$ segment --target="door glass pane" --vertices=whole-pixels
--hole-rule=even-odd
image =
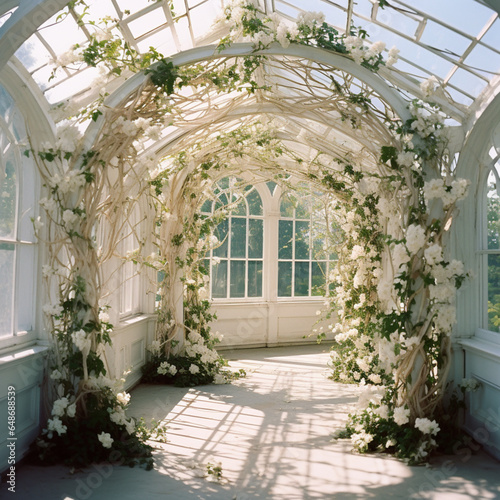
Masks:
[[[278,262],[278,297],[292,297],[292,262]]]
[[[287,221],[279,220],[279,259],[292,259],[292,248],[293,240],[292,242],[293,234],[293,221]]]
[[[245,297],[246,267],[246,261],[230,261],[230,272],[231,270],[230,279],[231,282],[230,287],[230,298]]]
[[[325,296],[326,272],[326,262],[312,262],[311,292],[311,296]]]
[[[493,331],[500,332],[500,255],[488,255],[488,329]]]
[[[246,240],[246,219],[242,218],[231,218],[231,258],[245,258]]]
[[[212,264],[212,298],[227,298],[227,260],[223,260],[216,264]]]
[[[228,254],[228,243],[227,239],[229,222],[227,219],[218,224],[214,231],[215,236],[216,236],[221,244],[213,250],[213,255],[219,257],[223,258],[227,258]]]
[[[263,265],[262,261],[248,261],[248,297],[262,297],[262,273]]]
[[[295,296],[309,296],[309,262],[295,262]]]
[[[0,281],[1,285],[0,300],[0,337],[12,335],[13,331],[12,318],[13,312],[12,308],[13,304],[14,280],[14,265],[15,247],[13,244],[5,243],[0,243]]]
[[[248,254],[248,258],[263,258],[263,219],[250,219],[249,222]]]
[[[309,259],[309,221],[296,221],[295,230],[295,259]]]

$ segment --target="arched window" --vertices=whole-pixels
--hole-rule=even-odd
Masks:
[[[491,331],[500,332],[500,162],[498,158],[493,163],[487,178],[486,195],[484,198],[486,201],[485,214],[483,228],[482,250],[483,258],[483,290],[487,300],[482,300],[485,305],[483,327]]]
[[[278,297],[297,297],[320,296],[325,295],[326,278],[329,271],[329,260],[335,257],[327,254],[326,242],[328,221],[325,217],[324,205],[313,194],[297,195],[286,193],[281,198],[280,209],[278,255]]]
[[[219,245],[212,249],[209,256],[211,264],[210,268],[211,296],[215,299],[262,297],[263,293],[263,250],[264,238],[263,221],[264,217],[262,199],[254,186],[245,184],[241,179],[225,177],[217,182],[213,192],[216,197],[215,201],[206,201],[202,208],[202,213],[212,213],[226,206],[230,209],[228,216],[216,227],[215,234],[219,241]]]
[[[9,343],[8,339],[32,330],[34,326],[34,315],[36,271],[35,258],[35,238],[32,220],[35,216],[36,196],[37,188],[36,175],[33,160],[24,156],[26,133],[23,118],[9,93],[0,86],[0,261],[0,334],[1,344]]]

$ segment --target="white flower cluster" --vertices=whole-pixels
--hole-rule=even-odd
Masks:
[[[371,63],[375,63],[380,55],[385,49],[385,43],[380,41],[374,43],[369,46],[366,42],[366,40],[358,36],[347,36],[344,41],[346,48],[357,64],[361,64],[364,62]],[[394,59],[397,54],[393,49],[390,50],[393,50],[391,59]]]
[[[160,341],[158,340],[154,340],[147,348],[152,354],[157,355],[160,353],[161,345]]]
[[[126,417],[123,407],[119,406],[113,409],[108,407],[108,411],[110,418],[110,420],[114,423],[118,425],[123,425],[128,433],[131,434],[135,431],[135,423],[134,419]]]
[[[373,441],[374,435],[362,431],[351,435],[351,441],[353,446],[357,449],[361,451],[366,451],[369,443]]]
[[[481,385],[481,384],[477,379],[471,378],[469,379],[463,378],[460,384],[460,387],[466,392],[472,392],[478,389]]]
[[[426,80],[420,83],[420,89],[424,97],[428,97],[433,96],[436,91],[436,90],[439,85],[437,78],[433,75]]]
[[[440,428],[436,421],[432,421],[426,418],[416,418],[415,423],[415,428],[419,429],[423,434],[428,434],[435,435],[439,432]]]
[[[71,418],[74,418],[76,414],[76,403],[70,403],[68,397],[62,397],[54,402],[52,410],[52,415],[58,417],[62,417],[66,415]]]
[[[444,209],[448,208],[455,203],[467,197],[468,187],[471,182],[466,179],[459,179],[453,180],[448,186],[443,179],[434,179],[425,183],[424,188],[424,196],[429,207],[429,201],[436,199],[442,199]]]
[[[438,138],[444,123],[445,117],[444,113],[434,110],[420,101],[412,102],[409,109],[415,119],[412,124],[412,129],[418,132],[421,137],[425,138],[432,134],[433,134]]]
[[[63,307],[58,303],[54,303],[50,304],[46,304],[42,307],[42,311],[47,315],[52,316],[60,316],[63,311]]]
[[[175,376],[177,373],[177,369],[175,365],[170,364],[166,361],[161,363],[159,367],[157,369],[157,373],[161,375],[166,375]]]
[[[61,435],[67,432],[67,426],[63,424],[59,417],[55,416],[54,418],[50,419],[48,419],[47,424],[47,437],[51,440],[53,436],[53,432],[57,432],[60,436]]]
[[[114,441],[114,440],[109,433],[101,432],[101,433],[97,435],[99,441],[100,441],[104,448],[111,448]]]
[[[86,354],[90,351],[91,343],[91,339],[83,329],[71,333],[71,337],[73,342],[79,350]]]

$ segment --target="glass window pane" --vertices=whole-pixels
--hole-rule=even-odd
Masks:
[[[278,297],[292,297],[292,262],[278,262]]]
[[[229,202],[227,196],[223,193],[219,195],[215,203],[215,206],[214,211],[217,210],[219,210],[225,207]]]
[[[309,262],[295,262],[295,287],[294,285],[295,296],[309,296]]]
[[[224,177],[217,182],[218,186],[223,190],[225,190],[229,189],[230,181],[229,177]]]
[[[310,225],[308,221],[297,221],[295,227],[295,259],[309,259],[309,225]]]
[[[250,219],[249,222],[248,252],[248,258],[263,258],[263,219]]]
[[[272,196],[273,194],[274,196],[274,192],[277,185],[274,181],[269,181],[266,183],[269,190]]]
[[[0,243],[0,281],[1,285],[0,302],[0,337],[8,336],[12,335],[13,331],[12,319],[13,311],[14,275],[14,265],[15,247],[13,244],[5,243]]]
[[[500,199],[498,195],[495,177],[491,172],[488,179],[487,213],[487,223],[488,249],[500,249]]]
[[[262,281],[263,265],[262,261],[248,261],[248,297],[262,297]]]
[[[500,332],[500,255],[489,255],[488,258],[488,329],[493,331]]]
[[[296,210],[295,215],[296,219],[304,219],[309,220],[310,218],[310,209],[309,202],[310,200],[308,196],[307,198],[303,199],[299,199],[296,206]]]
[[[247,220],[244,218],[231,218],[231,258],[246,258],[246,224]]]
[[[223,260],[216,264],[212,264],[212,298],[227,298],[227,260]]]
[[[203,213],[211,213],[212,209],[212,201],[210,200],[206,200],[203,204],[200,210]]]
[[[262,201],[257,191],[254,188],[247,196],[248,205],[249,209],[249,215],[263,215]]]
[[[246,261],[231,261],[230,264],[231,277],[230,296],[231,298],[244,297],[245,295],[246,271]]]
[[[293,221],[289,221],[279,220],[279,259],[292,259],[293,255],[292,244],[293,246]]]
[[[234,215],[246,216],[247,214],[247,207],[245,197],[233,195],[233,203],[232,208],[233,206],[231,213]]]
[[[227,219],[220,222],[216,228],[215,227],[214,233],[217,238],[221,244],[213,250],[213,255],[218,257],[225,258],[228,256],[228,243],[227,239],[228,233],[229,222]]]
[[[326,272],[326,262],[312,262],[311,292],[311,296],[325,296]]]
[[[6,161],[5,174],[3,181],[0,176],[0,237],[15,238],[15,225],[17,198],[17,190],[16,186],[17,180],[15,165],[10,161]]]
[[[287,194],[282,197],[281,202],[280,209],[280,213],[282,217],[286,217],[293,218],[294,214],[294,210],[296,201],[290,194]]]

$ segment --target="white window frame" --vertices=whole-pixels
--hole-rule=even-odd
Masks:
[[[233,303],[237,302],[262,301],[265,297],[265,293],[266,259],[265,260],[266,248],[266,212],[265,201],[259,188],[255,183],[249,182],[247,185],[251,187],[259,196],[262,204],[262,215],[253,215],[249,213],[249,209],[248,202],[246,198],[251,191],[250,189],[245,195],[245,215],[236,215],[229,213],[226,220],[228,221],[228,234],[227,241],[228,257],[219,257],[221,262],[223,261],[227,262],[226,285],[226,297],[213,297],[212,292],[212,287],[213,283],[212,276],[214,253],[213,249],[210,250],[208,259],[210,263],[209,275],[210,279],[210,299],[216,303],[229,302]],[[246,222],[246,228],[245,235],[246,239],[245,246],[245,257],[231,257],[231,237],[232,219],[244,219]],[[262,220],[262,256],[259,258],[250,258],[248,254],[248,248],[249,228],[251,220]],[[240,297],[231,297],[231,261],[240,261],[245,263],[245,286],[244,295]],[[248,296],[248,283],[249,261],[257,261],[262,263],[262,272],[261,295],[257,296]],[[212,214],[213,208],[215,202],[212,202]],[[238,176],[228,176],[229,178]],[[233,193],[230,189],[229,194]],[[220,181],[223,177],[216,182]]]
[[[481,191],[479,212],[480,216],[480,229],[479,248],[477,253],[480,260],[480,287],[481,285],[480,298],[481,309],[480,316],[480,329],[484,331],[493,333],[499,336],[500,332],[489,329],[488,300],[488,278],[489,270],[488,259],[490,255],[500,255],[500,249],[489,249],[488,246],[488,189],[488,180],[492,172],[497,178],[498,185],[500,186],[500,152],[493,153],[493,158],[488,167],[485,169],[485,173],[481,183]]]
[[[14,234],[10,237],[0,235],[0,244],[14,245],[13,284],[10,328],[11,332],[0,337],[0,350],[8,349],[18,345],[31,342],[37,340],[37,318],[36,313],[38,274],[38,246],[33,229],[31,219],[38,217],[38,203],[40,187],[38,172],[32,158],[24,157],[23,152],[26,147],[22,142],[25,138],[16,138],[10,127],[18,120],[18,130],[24,129],[24,120],[12,96],[12,103],[11,112],[7,120],[1,116],[1,133],[6,135],[8,145],[2,152],[2,160],[12,153],[16,170],[16,203],[14,221]],[[3,87],[6,93],[10,95],[7,89]],[[24,320],[20,319],[22,315],[26,316]],[[28,255],[21,255],[27,250]]]

